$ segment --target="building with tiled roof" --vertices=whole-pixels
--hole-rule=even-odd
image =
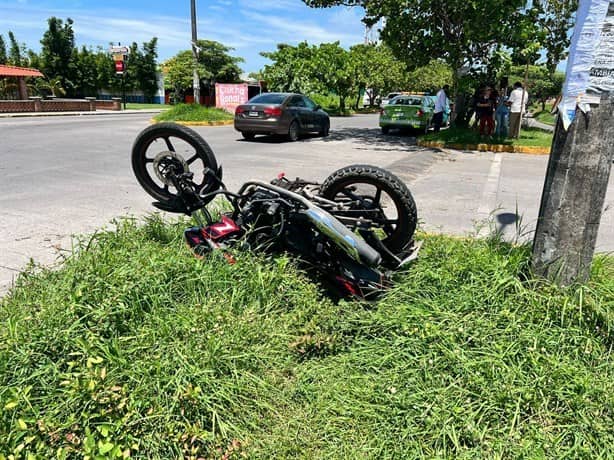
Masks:
[[[16,78],[18,82],[18,86],[19,96],[20,99],[28,99],[27,86],[25,82],[25,78],[30,77],[44,77],[44,75],[37,69],[21,67],[6,65],[0,65],[0,78]]]

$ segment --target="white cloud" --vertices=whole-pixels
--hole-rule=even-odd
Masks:
[[[265,12],[277,10],[294,11],[302,7],[307,8],[305,4],[300,0],[240,0],[239,3],[242,9],[249,10],[265,11]]]
[[[351,44],[361,41],[361,35],[332,28],[325,28],[315,23],[281,16],[265,15],[253,12],[244,12],[243,15],[251,19],[257,24],[267,26],[264,30],[267,35],[273,35],[277,37],[277,42],[288,42],[293,43],[306,40],[311,43],[318,43],[339,41],[345,44]]]
[[[305,40],[314,44],[337,41],[346,46],[363,41],[364,29],[360,22],[361,9],[335,8],[323,10],[309,8],[300,0],[209,0],[198,2],[198,38],[216,40],[236,49],[235,55],[245,57],[244,71],[258,70],[266,61],[258,52],[272,50],[279,42],[296,43]],[[126,2],[125,9],[113,9],[103,6],[92,6],[106,3],[80,0],[45,1],[45,6],[35,6],[32,0],[0,0],[0,34],[12,29],[19,41],[36,50],[40,50],[40,40],[47,27],[47,17],[73,18],[77,45],[108,47],[109,42],[128,44],[134,42],[141,43],[149,40],[154,36],[158,37],[159,59],[165,60],[181,50],[189,48],[191,33],[188,1],[181,0],[181,6],[160,8],[159,3],[153,1],[150,9],[134,10],[136,3]],[[60,3],[62,7],[48,6]]]

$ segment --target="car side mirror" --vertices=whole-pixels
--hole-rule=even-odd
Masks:
[[[316,105],[313,110],[316,111],[320,110],[322,107],[320,105]]]

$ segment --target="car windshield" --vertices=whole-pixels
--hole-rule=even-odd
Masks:
[[[267,94],[262,94],[255,97],[248,101],[248,103],[259,104],[281,104],[286,99],[286,95],[269,93]]]
[[[397,97],[390,102],[391,105],[404,105],[417,106],[421,106],[422,104],[422,99],[420,98]]]

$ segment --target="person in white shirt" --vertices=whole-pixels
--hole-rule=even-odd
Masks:
[[[444,113],[448,106],[448,102],[447,93],[449,90],[449,85],[446,85],[436,93],[436,98],[433,119],[434,132],[436,133],[439,132],[443,122]]]
[[[510,108],[509,129],[511,138],[518,138],[519,136],[522,115],[525,111],[529,95],[526,90],[524,90],[522,85],[519,81],[514,84],[514,89],[511,93],[507,102],[507,104]]]

